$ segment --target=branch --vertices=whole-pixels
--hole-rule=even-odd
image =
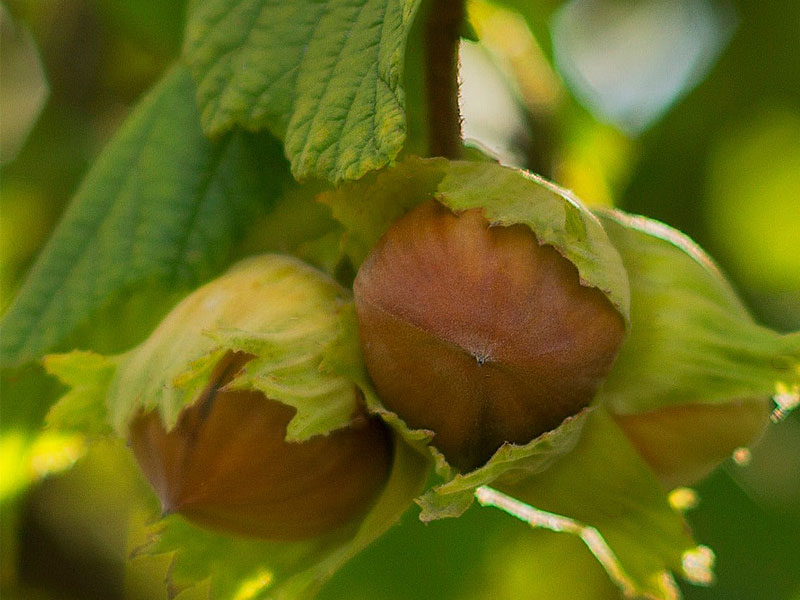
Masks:
[[[428,111],[429,151],[430,155],[457,159],[461,153],[461,119],[459,106],[458,51],[461,28],[465,15],[464,0],[433,0],[430,7],[427,21],[425,25],[425,61],[426,99]]]

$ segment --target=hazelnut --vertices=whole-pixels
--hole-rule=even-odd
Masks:
[[[301,442],[286,442],[286,427],[295,412],[293,408],[270,399],[255,391],[228,391],[223,388],[251,357],[245,354],[230,352],[216,366],[209,383],[196,402],[183,410],[175,427],[167,432],[156,410],[137,415],[130,425],[130,443],[143,472],[157,493],[165,512],[177,512],[197,524],[228,532],[277,540],[294,540],[310,538],[329,532],[366,512],[387,479],[391,461],[391,441],[386,427],[378,419],[361,416],[351,426]]]
[[[758,439],[768,425],[770,411],[769,402],[764,399],[735,400],[724,404],[694,404],[664,407],[649,412],[614,416],[618,424],[642,457],[654,471],[666,488],[671,489],[680,486],[693,484],[709,474],[738,448],[748,446]]]
[[[433,443],[454,467],[466,472],[484,464],[503,443],[526,444],[588,405],[611,368],[625,334],[624,318],[600,290],[582,285],[576,267],[551,246],[540,245],[528,225],[492,226],[478,209],[455,214],[438,202],[425,201],[391,226],[361,266],[353,286],[365,364],[386,407],[398,414],[411,427],[434,431]]]

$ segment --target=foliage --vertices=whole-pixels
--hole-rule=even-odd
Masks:
[[[229,262],[233,246],[246,226],[280,190],[282,160],[275,142],[237,131],[217,142],[208,141],[202,133],[193,99],[194,87],[187,71],[179,65],[166,74],[162,82],[147,95],[96,163],[5,316],[2,343],[3,365],[17,365],[32,361],[49,350],[63,346],[65,339],[110,302],[123,303],[146,286],[154,285],[163,290],[188,290],[220,271]]]
[[[613,418],[669,407],[771,397],[780,390],[788,411],[800,385],[800,333],[783,333],[757,324],[721,270],[690,238],[654,220],[613,209],[588,207],[570,192],[524,169],[499,165],[482,151],[464,149],[469,160],[421,156],[428,132],[418,131],[425,99],[424,23],[439,7],[433,0],[371,0],[341,1],[196,0],[188,5],[180,57],[168,56],[178,43],[154,43],[158,78],[105,145],[3,315],[0,348],[3,382],[2,465],[51,463],[28,472],[19,467],[0,497],[4,511],[13,510],[37,479],[70,466],[100,437],[126,434],[127,423],[137,410],[158,408],[168,428],[205,387],[221,354],[233,350],[256,357],[230,387],[257,390],[297,411],[285,434],[288,441],[301,441],[348,425],[359,397],[393,429],[393,463],[388,482],[366,517],[333,534],[302,542],[263,542],[203,530],[174,515],[158,521],[149,493],[136,495],[127,511],[148,516],[130,528],[129,538],[141,541],[132,556],[169,561],[169,578],[159,592],[172,598],[306,598],[346,580],[354,564],[371,576],[358,553],[401,536],[417,518],[457,539],[459,527],[477,541],[475,497],[489,489],[519,501],[507,511],[535,527],[600,536],[601,545],[587,543],[610,578],[588,561],[585,548],[516,527],[518,561],[525,561],[528,536],[556,552],[585,567],[607,587],[582,589],[583,598],[610,595],[670,599],[680,594],[673,576],[708,584],[709,564],[694,569],[692,561],[704,555],[681,513]],[[480,207],[493,226],[523,224],[575,265],[582,284],[601,289],[625,317],[629,334],[615,367],[592,406],[524,446],[504,444],[484,467],[457,474],[432,444],[430,431],[413,430],[383,406],[361,359],[356,321],[348,289],[356,270],[385,230],[410,208],[431,197],[456,211]],[[254,264],[266,270],[261,281],[273,294],[239,300],[240,315],[227,320],[181,313],[180,299],[192,291],[224,288]],[[543,23],[556,11],[556,2],[509,2],[491,9],[525,20],[545,50],[537,58],[552,70],[552,47]],[[562,157],[572,142],[565,130],[604,128],[571,99],[559,108]],[[227,271],[243,255],[277,251],[294,257],[261,256]],[[687,86],[647,110],[660,116]],[[302,294],[281,285],[294,276],[304,281]],[[40,362],[69,389],[64,393],[38,366]],[[18,581],[3,577],[10,592],[25,593]],[[118,474],[129,481],[137,477],[128,464]],[[484,3],[473,2],[469,14],[476,20]],[[147,337],[168,312],[172,321]],[[546,128],[534,119],[529,125],[537,136]],[[114,20],[136,20],[114,8]],[[3,566],[17,558],[4,548]],[[545,573],[539,590],[551,585]]]
[[[405,126],[402,80],[405,43],[418,2],[414,0],[362,0],[356,3],[334,0],[318,3],[291,3],[281,6],[266,0],[206,0],[192,4],[188,14],[184,56],[194,75],[203,126],[207,134],[216,136],[237,124],[249,129],[268,128],[283,141],[296,178],[321,177],[336,181],[354,179],[389,162],[398,154],[404,142]]]

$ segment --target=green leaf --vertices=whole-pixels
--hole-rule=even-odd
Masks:
[[[174,515],[151,529],[156,539],[144,550],[150,553],[174,552],[169,584],[188,598],[264,598],[272,600],[305,600],[313,597],[330,577],[352,557],[386,531],[409,507],[413,498],[421,491],[427,476],[426,462],[420,455],[398,439],[395,444],[393,465],[389,480],[376,502],[364,518],[340,531],[309,541],[273,543],[221,535],[191,525]]]
[[[600,210],[599,215],[612,241],[622,255],[631,285],[631,331],[609,376],[600,392],[600,397],[615,413],[628,414],[681,404],[712,404],[773,395],[778,382],[790,386],[800,384],[800,333],[781,335],[755,323],[724,277],[706,254],[683,234],[659,222],[610,210]]]
[[[251,130],[267,127],[283,140],[296,178],[319,177],[334,181],[358,178],[370,170],[384,166],[399,153],[405,138],[404,95],[402,85],[405,44],[419,0],[342,0],[277,2],[270,0],[198,0],[190,7],[183,52],[198,85],[197,95],[205,132],[217,136],[237,124]]]
[[[191,289],[227,266],[235,240],[278,190],[285,164],[274,141],[236,132],[212,144],[203,135],[194,101],[194,88],[187,70],[176,66],[142,101],[98,159],[3,319],[0,351],[4,365],[26,363],[65,345],[65,341],[80,327],[86,327],[98,310],[123,304],[145,287],[175,291]]]
[[[538,511],[546,511],[556,516],[548,521],[548,515],[540,513],[541,520],[531,524],[561,530],[571,531],[572,524],[559,525],[558,515],[567,517],[573,524],[615,581],[628,596],[667,600],[677,597],[670,573],[676,573],[698,583],[712,574],[683,568],[687,558],[698,550],[682,517],[671,508],[664,490],[604,409],[598,407],[589,417],[578,445],[570,454],[539,475],[517,482],[496,482],[494,487]],[[603,537],[599,540],[586,527],[592,528]]]
[[[48,427],[62,430],[83,432],[91,436],[98,436],[110,433],[106,396],[109,385],[117,369],[117,357],[106,357],[92,352],[74,351],[67,354],[46,356],[43,362],[48,373],[55,376],[70,389],[49,411],[46,417],[46,423]]]
[[[240,262],[225,274],[195,291],[174,309],[148,339],[123,358],[109,390],[111,420],[117,432],[124,437],[130,417],[137,411],[158,409],[166,426],[171,429],[184,407],[193,403],[207,386],[220,360],[230,352],[248,353],[252,358],[228,384],[231,388],[261,390],[270,398],[294,407],[297,411],[289,424],[287,439],[298,441],[348,425],[356,412],[357,396],[353,382],[321,367],[326,350],[340,335],[340,313],[350,301],[350,293],[322,273],[294,258],[277,255],[260,255]]]

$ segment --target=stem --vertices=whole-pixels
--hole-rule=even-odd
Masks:
[[[637,587],[624,571],[617,557],[598,531],[594,528],[583,524],[572,519],[537,509],[516,499],[487,486],[481,486],[475,490],[475,497],[481,505],[497,508],[527,523],[534,528],[541,528],[556,532],[563,532],[578,536],[602,565],[610,577],[623,593],[626,598],[636,597]]]
[[[480,505],[496,508],[527,523],[533,528],[547,529],[551,531],[568,533],[579,537],[592,553],[622,592],[625,598],[653,597],[643,592],[625,571],[617,556],[597,529],[573,519],[538,509],[488,486],[484,485],[476,489],[474,494]],[[705,546],[699,546],[684,552],[682,558],[682,576],[692,584],[707,586],[714,582],[713,568],[715,557],[713,551]],[[673,576],[665,570],[658,575],[658,584],[661,594],[657,597],[672,600],[679,600],[681,595]]]
[[[461,154],[461,119],[459,105],[458,54],[461,27],[465,16],[464,0],[432,0],[427,21],[425,25],[425,63],[426,99],[428,112],[429,144],[429,152],[431,156],[441,156],[449,158],[458,158]]]

